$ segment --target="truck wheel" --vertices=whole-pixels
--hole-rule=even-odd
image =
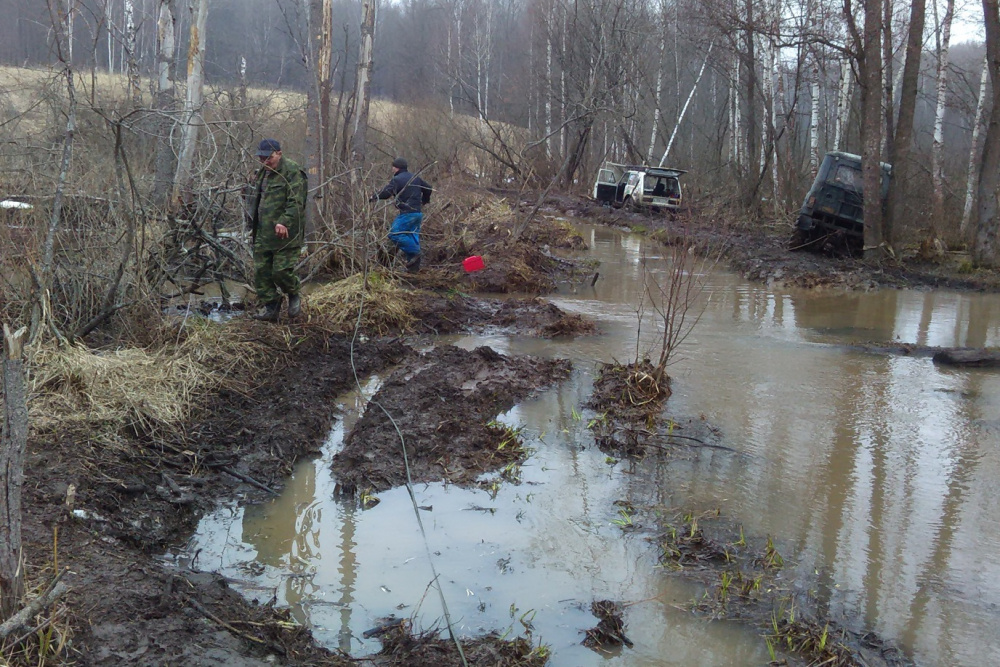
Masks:
[[[794,251],[799,250],[804,250],[808,251],[817,249],[813,242],[816,239],[815,230],[804,230],[796,228],[793,233],[789,243],[789,249]]]

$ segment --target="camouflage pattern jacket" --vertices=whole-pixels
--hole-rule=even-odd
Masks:
[[[307,175],[298,164],[283,156],[276,169],[272,171],[263,166],[257,174],[250,209],[251,217],[250,221],[255,248],[267,250],[279,250],[289,248],[300,248],[303,244],[305,221],[305,209],[307,194]],[[288,239],[278,239],[274,227],[278,224],[283,224],[288,230]]]

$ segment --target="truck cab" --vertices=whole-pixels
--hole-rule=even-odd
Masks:
[[[629,210],[662,210],[671,211],[680,208],[682,201],[682,191],[679,179],[686,171],[672,168],[664,168],[645,165],[625,165],[613,163],[605,163],[599,170],[593,189],[593,198],[606,205],[616,207],[623,207]]]
[[[797,245],[807,245],[821,238],[835,234],[843,234],[856,241],[862,241],[864,233],[863,208],[864,204],[862,181],[861,156],[835,151],[826,153],[813,183],[805,198],[796,223],[796,231],[793,243]],[[891,175],[891,165],[881,162],[881,200],[886,201]]]

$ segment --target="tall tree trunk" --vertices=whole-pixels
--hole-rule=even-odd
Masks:
[[[978,264],[992,268],[1000,267],[1000,249],[997,236],[999,227],[997,186],[1000,182],[1000,11],[997,0],[983,0],[987,55],[992,87],[992,108],[984,143],[984,151],[979,173],[978,196],[978,214],[977,229],[973,247],[973,259]]]
[[[914,123],[920,71],[926,10],[926,0],[911,0],[911,8],[905,60],[900,91],[899,112],[895,138],[891,144],[892,151],[889,156],[893,169],[888,198],[888,208],[885,224],[884,233],[891,240],[900,228],[902,221],[916,218],[918,214],[909,204],[908,194],[913,171],[910,158],[913,143]]]
[[[834,150],[843,150],[847,128],[847,120],[849,116],[852,83],[853,79],[849,59],[845,57],[840,60],[840,84],[838,93],[837,112],[835,127]]]
[[[967,181],[965,203],[960,229],[960,235],[963,240],[967,238],[975,197],[975,167],[978,156],[978,148],[987,91],[987,85],[989,77],[988,57],[984,55],[979,94],[973,127],[967,174]]]
[[[327,177],[326,161],[329,143],[331,76],[333,50],[332,43],[332,13],[331,0],[307,0],[307,16],[306,20],[308,39],[306,60],[307,78],[309,82],[307,93],[307,121],[305,155],[310,189],[316,193],[307,199],[306,216],[306,234],[311,233],[322,216],[323,190]]]
[[[881,141],[882,119],[881,4],[883,0],[864,0],[863,80],[862,99],[862,162],[864,201],[864,258],[869,261],[881,258],[883,251],[883,207],[881,195]]]
[[[658,164],[661,168],[666,161],[686,112],[695,94],[706,67],[709,58],[715,41],[711,42],[707,51],[702,65],[681,110],[673,131],[663,154]]]
[[[369,119],[371,84],[372,75],[376,18],[378,0],[362,0],[361,38],[360,42],[355,94],[354,121],[351,143],[352,162],[356,165],[363,165],[367,149],[366,139]]]
[[[815,52],[812,54],[813,60],[811,72],[811,104],[810,127],[810,167],[811,173],[814,179],[818,171],[820,160],[819,134],[820,106],[820,73],[818,60],[818,56]]]
[[[890,0],[884,0],[883,5],[882,62],[884,82],[883,112],[884,116],[883,137],[883,149],[882,154],[887,160],[892,151],[891,145],[894,139],[894,117],[893,72],[894,68],[893,61],[893,42],[892,23],[894,3]]]
[[[661,105],[663,74],[663,58],[665,51],[665,30],[661,33],[660,50],[656,75],[656,80],[654,98],[654,113],[648,149],[646,155],[645,163],[650,164],[653,158],[653,153],[658,132],[661,113]]]
[[[138,54],[136,49],[137,43],[137,28],[135,18],[134,0],[124,0],[125,22],[125,55],[127,62],[127,70],[129,90],[132,98],[133,108],[141,107],[141,90],[139,73]]]
[[[208,0],[190,0],[189,9],[191,16],[190,36],[187,66],[187,89],[184,112],[184,121],[174,188],[174,201],[186,205],[193,201],[194,179],[194,161],[200,127],[204,124],[202,116],[206,30],[208,10]]]
[[[25,333],[24,327],[14,334],[4,322],[3,328],[5,348],[1,376],[4,417],[0,434],[0,623],[15,614],[24,591],[24,573],[22,565],[21,522],[22,506],[21,499],[24,460],[28,430],[27,395],[24,370],[22,338]]]
[[[160,112],[156,123],[157,134],[153,198],[156,205],[165,208],[169,207],[169,197],[172,190],[175,171],[175,158],[170,138],[174,121],[172,117],[176,105],[174,84],[174,64],[176,19],[175,0],[159,0],[159,9],[157,25],[157,92],[154,107]]]
[[[937,56],[937,96],[932,151],[933,212],[931,220],[930,234],[933,239],[937,236],[937,231],[944,220],[943,130],[947,89],[947,72],[952,22],[954,14],[954,0],[947,0],[947,8],[941,28],[940,46]]]
[[[546,36],[546,59],[545,78],[544,82],[545,86],[545,114],[546,158],[551,159],[553,154],[552,123],[552,49],[554,14],[554,3],[550,3],[547,23]]]

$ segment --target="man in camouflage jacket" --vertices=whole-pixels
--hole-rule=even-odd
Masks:
[[[260,142],[256,155],[263,165],[256,175],[250,210],[254,254],[255,286],[259,305],[263,303],[263,310],[253,318],[272,322],[278,320],[284,292],[289,297],[288,314],[290,318],[297,317],[301,311],[300,282],[295,270],[303,243],[307,189],[307,175],[298,164],[287,158],[283,158],[279,141],[266,138]]]

